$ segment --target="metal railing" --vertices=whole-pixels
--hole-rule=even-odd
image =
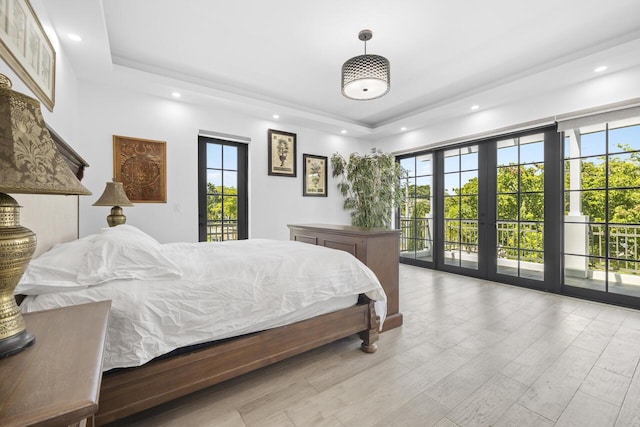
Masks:
[[[609,256],[610,270],[640,275],[640,225],[608,225],[608,252],[607,249],[606,228],[604,224],[588,224],[588,245],[589,269],[605,271],[605,259]],[[496,223],[498,254],[499,258],[544,263],[543,254],[543,224],[539,222],[501,222]],[[400,252],[409,252],[431,249],[431,241],[430,218],[414,218],[400,217]],[[478,253],[478,222],[461,220],[459,225],[445,227],[445,241],[460,244],[461,248],[469,253]]]
[[[237,223],[233,222],[213,220],[209,220],[207,223],[207,242],[217,242],[229,240],[238,240],[238,232]]]

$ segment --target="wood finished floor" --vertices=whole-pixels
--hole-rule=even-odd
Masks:
[[[359,341],[356,337],[345,339],[133,417],[120,424],[130,426],[214,426],[218,427],[357,426],[581,426],[640,426],[640,312],[622,308],[528,290],[450,274],[400,265],[400,308],[404,316],[404,326],[381,335],[377,354],[365,354],[358,349]]]

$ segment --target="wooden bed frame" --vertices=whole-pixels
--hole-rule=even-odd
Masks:
[[[377,348],[379,321],[374,308],[374,302],[361,294],[358,305],[289,325],[222,341],[200,349],[173,357],[155,360],[139,367],[119,370],[103,374],[98,411],[95,417],[95,425],[101,425],[112,422],[243,374],[357,333],[363,341],[361,347],[364,352],[373,353]]]
[[[103,374],[97,413],[93,421],[97,426],[115,421],[191,393],[354,334],[359,334],[363,342],[361,348],[368,353],[376,352],[380,321],[374,310],[374,302],[362,294],[357,305],[327,314],[284,326],[217,342],[172,356],[159,358],[139,367],[116,370]],[[60,152],[80,180],[87,163],[51,129],[49,129]],[[48,242],[55,243],[72,240],[74,236],[61,235],[57,227],[43,227],[38,233]],[[71,207],[63,206],[67,210],[73,210],[77,219],[77,203],[72,203]],[[51,206],[52,213],[61,214],[59,206]],[[39,211],[39,217],[46,217],[46,211]]]

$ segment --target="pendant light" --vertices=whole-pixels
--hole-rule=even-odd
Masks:
[[[366,54],[366,42],[372,38],[372,30],[362,30],[358,35],[359,40],[363,41],[365,45],[364,55],[356,56],[346,61],[342,67],[342,94],[349,99],[360,100],[368,100],[381,97],[388,93],[390,89],[390,67],[389,62],[384,56]]]

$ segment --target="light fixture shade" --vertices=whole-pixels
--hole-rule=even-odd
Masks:
[[[0,192],[13,193],[81,195],[88,195],[92,193],[80,183],[59,153],[44,122],[38,101],[30,97],[11,90],[11,83],[6,76],[0,74]]]
[[[124,190],[123,182],[107,182],[104,192],[101,196],[92,206],[134,206],[128,198]]]
[[[345,97],[356,100],[368,100],[378,98],[388,93],[390,89],[390,65],[388,60],[384,57],[377,55],[366,54],[354,57],[346,61],[342,67],[342,92]]]

